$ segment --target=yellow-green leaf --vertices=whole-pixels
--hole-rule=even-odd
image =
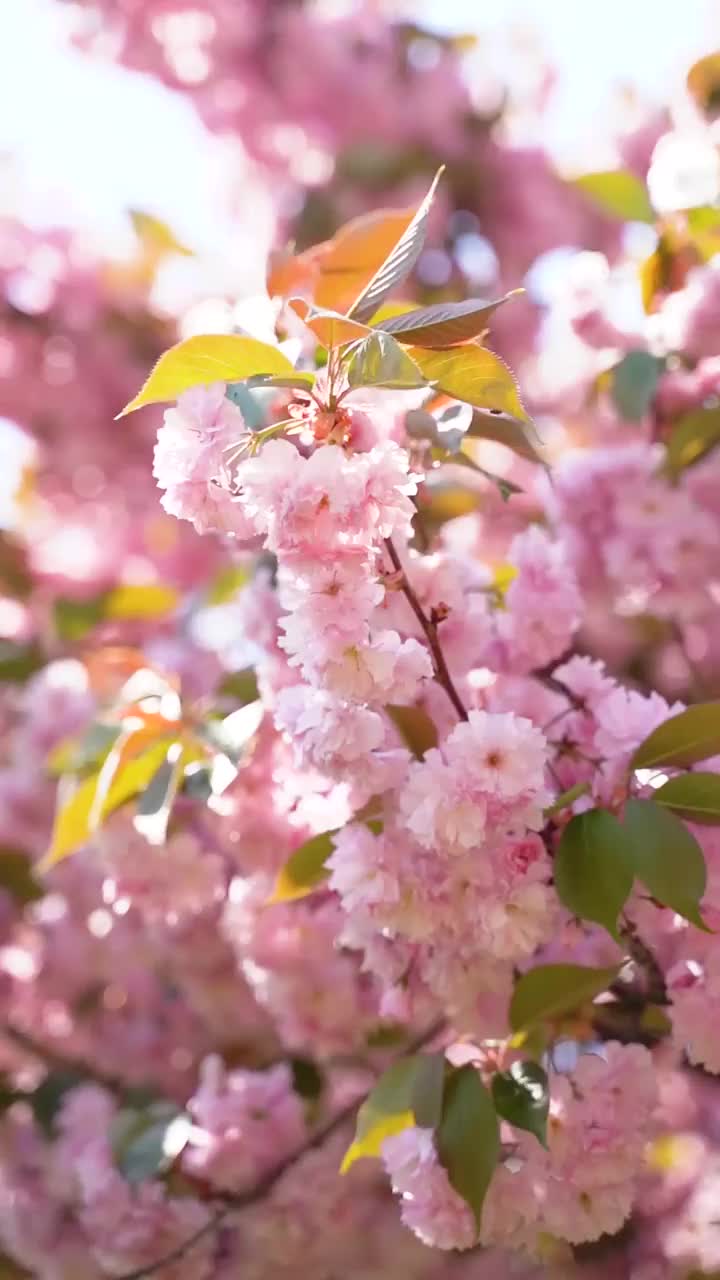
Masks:
[[[386,707],[387,713],[392,720],[406,745],[417,758],[422,758],[429,749],[437,746],[438,740],[437,728],[428,713],[421,706],[407,706],[391,705]]]
[[[136,585],[121,585],[112,590],[105,598],[104,611],[104,618],[117,620],[132,619],[145,619],[160,618],[172,612],[176,607],[180,598],[177,590],[171,587],[159,584],[140,584]]]
[[[141,210],[131,209],[129,215],[135,232],[144,248],[159,257],[171,254],[175,254],[183,256],[194,256],[192,250],[179,240],[168,224],[153,215]]]
[[[606,213],[623,220],[647,222],[654,222],[655,217],[644,182],[627,170],[597,172],[584,175],[574,180],[572,184]]]
[[[358,1110],[355,1136],[341,1163],[341,1172],[345,1174],[358,1159],[378,1157],[385,1139],[413,1125],[415,1121],[413,1102],[417,1085],[419,1057],[410,1056],[393,1064],[385,1071]]]
[[[720,408],[700,408],[687,413],[675,424],[666,444],[666,458],[668,470],[673,474],[677,474],[701,459],[720,443]]]
[[[446,350],[430,350],[414,346],[408,348],[409,353],[427,379],[448,395],[482,409],[498,410],[520,420],[528,420],[528,415],[520,399],[517,386],[512,373],[500,358],[488,349],[471,342],[463,346]]]
[[[437,172],[429,190],[421,203],[413,213],[409,222],[385,258],[380,263],[351,306],[348,314],[356,319],[364,321],[374,314],[388,296],[409,274],[418,260],[424,245],[430,211],[437,186],[444,170],[440,168]]]
[[[121,805],[147,787],[165,758],[174,739],[167,737],[154,744],[141,755],[128,760],[118,771],[109,787],[101,805],[97,805],[97,791],[100,774],[99,770],[80,784],[66,803],[62,804],[57,813],[50,847],[39,868],[44,872],[74,852],[88,841],[102,821]],[[97,816],[93,811],[99,807]]]
[[[336,830],[321,833],[311,838],[294,851],[278,875],[269,902],[274,903],[292,901],[308,895],[328,877],[329,871],[325,864],[333,849],[333,840]]]
[[[617,975],[617,967],[603,968],[565,964],[536,966],[520,977],[515,987],[509,1009],[509,1020],[512,1031],[522,1031],[571,1012],[594,998],[609,987]]]
[[[234,335],[211,334],[194,336],[173,346],[161,356],[141,390],[125,407],[117,417],[121,417],[145,405],[175,400],[179,395],[193,387],[221,382],[231,383],[260,374],[283,375],[295,372],[292,363],[280,350],[253,338]]]

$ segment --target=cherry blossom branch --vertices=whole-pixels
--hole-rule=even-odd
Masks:
[[[460,719],[468,721],[468,713],[454,685],[444,657],[437,633],[437,622],[432,616],[428,618],[409,582],[401,561],[391,538],[385,539],[385,545],[394,568],[400,577],[400,586],[422,629],[431,653],[436,681],[444,688]]]
[[[122,1274],[116,1280],[144,1280],[185,1257],[188,1252],[207,1235],[218,1228],[231,1212],[241,1210],[261,1201],[271,1192],[282,1177],[302,1161],[306,1155],[324,1145],[328,1139],[354,1117],[358,1109],[367,1098],[367,1094],[349,1103],[333,1116],[300,1147],[286,1159],[273,1167],[251,1188],[246,1192],[215,1198],[223,1200],[203,1226],[161,1258],[134,1271]],[[431,1043],[445,1028],[445,1018],[440,1018],[419,1034],[394,1061],[398,1061],[419,1051]]]

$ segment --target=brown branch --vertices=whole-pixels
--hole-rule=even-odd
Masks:
[[[300,1147],[286,1159],[273,1167],[248,1191],[216,1198],[223,1201],[204,1225],[170,1252],[161,1258],[134,1271],[122,1274],[115,1280],[144,1280],[184,1257],[197,1243],[213,1230],[217,1229],[231,1212],[249,1207],[265,1198],[285,1174],[299,1164],[306,1155],[322,1146],[336,1132],[355,1116],[357,1109],[368,1098],[366,1093],[363,1097],[348,1104],[319,1129]],[[397,1061],[419,1051],[433,1041],[443,1031],[445,1024],[444,1019],[439,1019],[412,1041],[404,1053],[398,1056]]]
[[[60,1054],[52,1048],[43,1044],[27,1033],[8,1024],[4,1024],[0,1029],[0,1035],[11,1041],[17,1048],[37,1058],[51,1071],[62,1071],[87,1077],[116,1095],[124,1093],[127,1088],[126,1083],[118,1077],[114,1077],[90,1066],[87,1062]]]
[[[400,575],[400,586],[421,627],[430,650],[434,669],[435,679],[444,688],[460,719],[468,721],[468,713],[454,685],[444,657],[437,633],[437,622],[427,617],[408,579],[392,539],[388,538],[385,543],[390,559],[396,572]]]

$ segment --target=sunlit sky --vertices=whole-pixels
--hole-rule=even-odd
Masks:
[[[61,11],[48,0],[3,0],[3,36],[0,45],[0,151],[14,156],[12,192],[0,196],[1,204],[17,203],[19,178],[23,194],[23,214],[40,222],[61,220],[87,227],[92,234],[112,233],[128,206],[145,208],[171,220],[176,229],[200,248],[218,236],[217,187],[221,166],[217,143],[210,143],[187,103],[146,78],[116,67],[95,63],[68,49],[60,33]],[[711,0],[611,0],[593,6],[577,0],[418,0],[406,8],[416,20],[448,29],[477,32],[501,71],[512,66],[519,32],[532,28],[559,74],[546,125],[547,139],[559,155],[571,154],[606,120],[612,88],[632,81],[649,100],[662,101],[692,59],[720,42],[720,4]]]

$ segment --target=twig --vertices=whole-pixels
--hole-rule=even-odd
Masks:
[[[384,542],[396,573],[401,575],[400,585],[424,633],[432,658],[436,680],[445,690],[461,720],[468,721],[468,713],[452,681],[437,635],[437,623],[427,617],[414,591],[409,582],[401,561],[392,541],[389,537]]]
[[[122,1274],[115,1280],[144,1280],[184,1257],[200,1240],[218,1227],[231,1212],[246,1208],[264,1199],[286,1173],[295,1167],[306,1155],[324,1145],[325,1141],[351,1120],[368,1095],[348,1104],[319,1129],[300,1147],[285,1160],[272,1168],[250,1189],[246,1192],[215,1198],[223,1201],[204,1225],[170,1252],[157,1260],[131,1272]],[[445,1024],[444,1019],[439,1019],[410,1043],[404,1053],[398,1056],[397,1061],[419,1051],[434,1040],[443,1031]]]
[[[80,1060],[65,1056],[35,1040],[30,1034],[5,1023],[0,1029],[0,1035],[11,1041],[21,1050],[36,1057],[52,1070],[69,1072],[88,1077],[114,1094],[121,1094],[128,1088],[121,1079],[107,1075]]]

